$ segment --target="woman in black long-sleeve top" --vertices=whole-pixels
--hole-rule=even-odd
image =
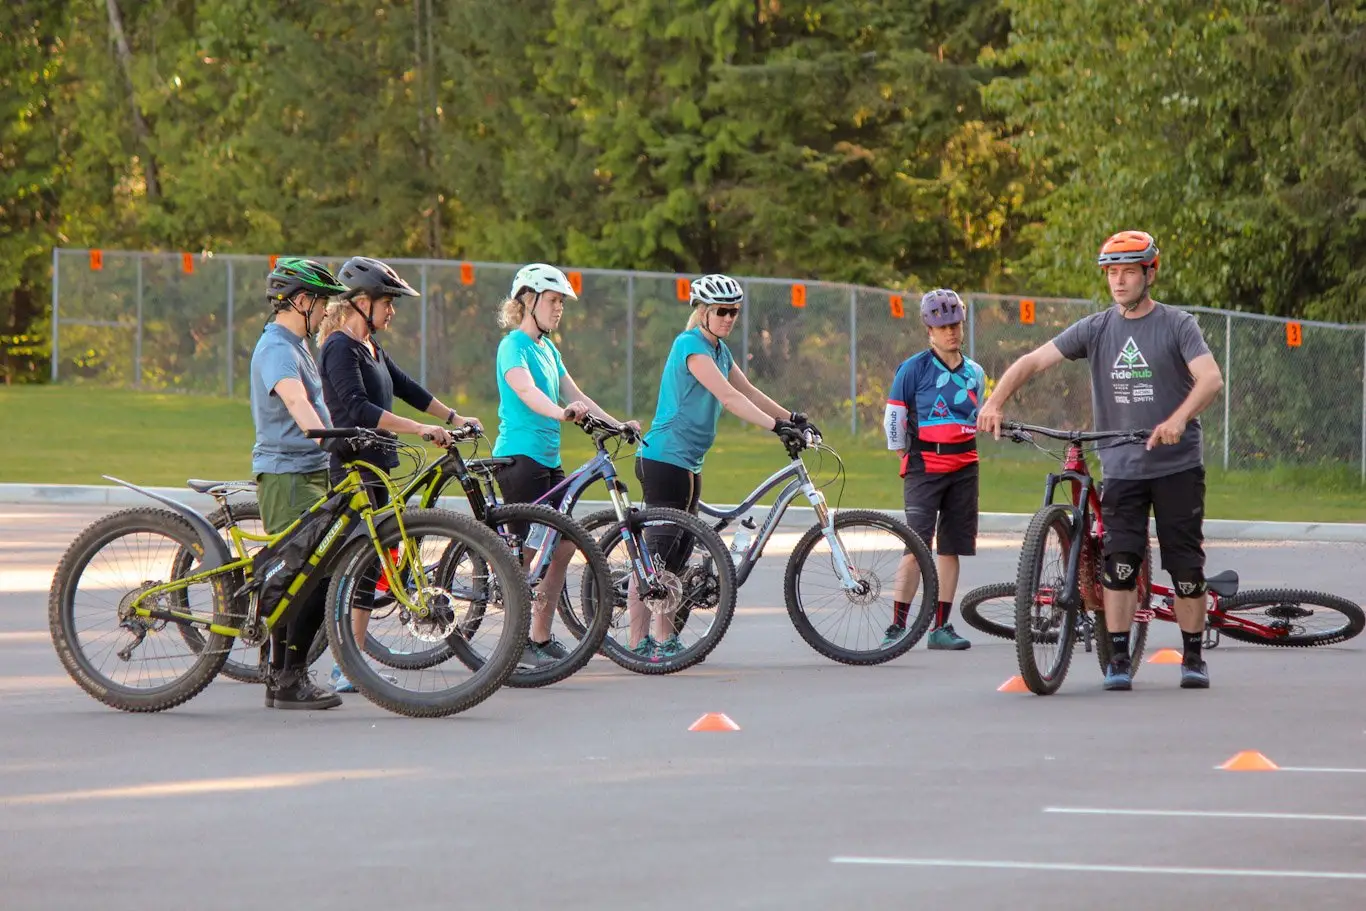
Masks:
[[[418,297],[418,292],[382,261],[356,256],[344,264],[338,277],[349,290],[343,297],[330,303],[319,331],[322,338],[320,368],[324,397],[334,427],[364,427],[428,436],[440,446],[449,441],[444,428],[395,415],[392,410],[395,396],[419,411],[442,418],[448,424],[459,427],[477,420],[459,415],[401,370],[376,342],[374,333],[387,329],[393,319],[395,297]],[[361,447],[356,456],[385,470],[398,466],[397,454],[387,448]],[[353,611],[353,628],[358,642],[364,642],[369,620],[368,610]],[[367,485],[377,506],[387,503],[387,489],[376,479],[367,476]],[[355,691],[335,664],[331,676],[337,692]],[[340,458],[333,453],[329,470],[334,484],[345,474]]]

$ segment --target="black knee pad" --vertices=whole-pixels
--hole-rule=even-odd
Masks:
[[[1115,591],[1132,591],[1136,589],[1142,561],[1141,555],[1129,552],[1106,554],[1101,582],[1103,587]]]
[[[1208,589],[1202,568],[1196,567],[1185,569],[1176,569],[1169,572],[1177,597],[1186,598],[1196,598],[1205,594]]]

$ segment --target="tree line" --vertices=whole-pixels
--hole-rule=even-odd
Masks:
[[[1119,228],[1150,229],[1164,250],[1160,300],[1312,318],[1366,321],[1366,0],[1071,0],[500,0],[412,0],[391,4],[345,0],[13,0],[0,13],[0,326],[7,382],[42,376],[52,246],[414,256],[788,276],[911,288],[937,287],[1089,297],[1104,293],[1093,259],[1100,240]]]

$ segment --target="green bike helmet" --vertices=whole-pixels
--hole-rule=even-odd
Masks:
[[[295,257],[281,257],[267,278],[267,299],[278,309],[289,306],[290,299],[301,291],[320,296],[330,297],[345,293],[348,289],[338,281],[326,267],[316,261]]]

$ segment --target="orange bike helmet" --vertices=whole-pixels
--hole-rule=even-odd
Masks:
[[[1119,264],[1140,264],[1146,267],[1157,267],[1159,260],[1159,250],[1150,234],[1140,231],[1123,231],[1109,237],[1102,245],[1097,264],[1103,268]]]

